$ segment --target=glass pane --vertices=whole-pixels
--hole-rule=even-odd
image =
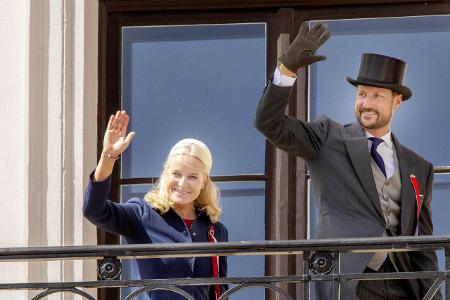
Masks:
[[[265,236],[265,183],[261,182],[229,182],[225,183],[218,183],[218,186],[221,191],[221,206],[223,210],[220,220],[229,230],[229,241],[255,240],[264,240]],[[264,276],[264,256],[230,256],[228,259],[228,277],[259,276]],[[143,198],[143,197],[151,187],[150,185],[130,185],[121,187],[121,201],[126,201],[133,197]],[[264,299],[264,289],[251,288],[242,290],[236,293],[235,296],[230,297],[231,300]],[[131,279],[138,279],[138,274],[132,274],[131,267],[135,262],[131,260],[122,260],[123,267],[122,280]],[[121,300],[135,289],[121,289]]]
[[[253,118],[256,105],[265,84],[266,40],[266,25],[262,23],[250,24],[174,26],[132,27],[123,27],[123,60],[122,107],[132,115],[130,127],[138,133],[130,147],[123,155],[122,178],[151,177],[159,176],[163,162],[172,145],[182,138],[190,137],[202,140],[210,147],[214,157],[213,174],[222,175],[264,173],[264,159],[265,139],[253,128]]]
[[[450,106],[448,102],[450,91],[447,87],[450,80],[448,55],[450,48],[450,16],[428,16],[418,17],[325,21],[333,35],[319,52],[328,57],[328,61],[316,63],[311,67],[310,94],[310,120],[314,119],[321,115],[326,115],[343,124],[354,122],[355,118],[353,110],[356,89],[345,80],[346,76],[357,77],[361,54],[366,52],[384,54],[400,58],[409,63],[405,83],[413,92],[412,98],[401,105],[394,118],[393,131],[402,143],[426,158],[436,165],[450,165],[450,140],[442,137],[447,137],[450,126]],[[450,234],[450,224],[447,219],[450,204],[448,200],[449,180],[448,175],[436,175],[432,203],[435,234]],[[311,207],[310,213],[312,237],[314,235],[314,228],[317,221],[315,203],[310,201]],[[310,200],[314,199],[314,191],[311,191]],[[441,255],[440,259],[441,267],[443,262]]]
[[[433,229],[434,235],[450,235],[450,223],[447,221],[450,210],[450,203],[449,199],[450,191],[450,174],[440,174],[435,176],[435,180],[434,180],[432,201],[431,205],[433,214],[432,216],[434,223],[434,228]],[[445,262],[445,256],[443,251],[439,251],[438,254],[439,265],[441,270],[444,270]]]
[[[230,241],[265,240],[265,183],[261,182],[228,182],[218,184],[221,191],[221,202],[223,210],[221,217],[221,222],[228,228]],[[229,256],[228,261],[228,277],[245,277],[264,276],[264,256]],[[229,299],[236,300],[259,299],[264,299],[264,290],[260,288],[243,289],[235,294]]]
[[[316,227],[318,223],[318,210],[316,205],[315,200],[316,199],[314,190],[310,179],[309,178],[307,182],[308,194],[309,213],[308,220],[308,230],[307,239],[311,239],[315,238],[316,234]]]
[[[435,165],[450,165],[450,151],[442,151],[450,148],[450,141],[441,137],[447,137],[450,126],[450,106],[448,102],[450,95],[450,89],[446,88],[450,79],[448,54],[450,50],[450,16],[429,16],[425,17],[391,18],[355,20],[326,21],[328,28],[333,32],[332,36],[319,52],[328,57],[327,61],[314,64],[311,68],[310,93],[311,91],[310,116],[312,120],[321,115],[326,115],[344,124],[355,121],[353,110],[356,89],[345,80],[346,76],[357,77],[362,52],[378,53],[401,58],[407,62],[408,66],[405,83],[413,92],[412,98],[401,105],[394,118],[393,131],[402,143],[428,159]]]

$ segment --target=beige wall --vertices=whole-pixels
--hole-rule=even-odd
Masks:
[[[0,213],[0,247],[51,246],[96,244],[95,228],[84,220],[81,213],[82,195],[88,174],[95,165],[96,153],[98,4],[97,0],[0,0],[0,86],[2,114],[0,125],[3,133],[0,145],[1,168],[0,177],[2,209]],[[95,262],[67,261],[63,263],[55,261],[50,263],[43,262],[25,263],[0,263],[0,282],[80,280],[95,279]],[[29,299],[27,292],[0,292],[0,299]],[[69,296],[55,295],[48,299],[73,299]]]
[[[28,128],[26,121],[28,98],[26,69],[27,69],[27,3],[22,0],[14,1],[0,0],[0,102],[1,108],[0,126],[2,133],[0,148],[1,165],[0,170],[1,199],[2,207],[0,211],[0,247],[17,246],[27,245],[28,231],[26,221],[27,216],[28,188],[25,184],[27,177],[28,151],[26,139]],[[6,264],[0,263],[0,282],[22,281],[26,280],[27,265],[23,263]],[[26,293],[22,292],[0,292],[0,299],[25,299]]]

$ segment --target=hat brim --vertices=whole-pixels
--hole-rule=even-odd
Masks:
[[[347,81],[351,84],[356,87],[359,85],[373,86],[375,87],[386,88],[398,93],[402,95],[402,101],[405,101],[409,99],[412,95],[412,94],[411,90],[407,87],[402,85],[396,84],[391,84],[383,83],[367,80],[356,80],[349,77],[346,77]]]

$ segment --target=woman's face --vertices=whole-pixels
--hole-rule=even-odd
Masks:
[[[169,192],[171,200],[173,201],[175,208],[179,207],[180,208],[188,206],[193,206],[194,201],[199,195],[205,184],[206,177],[203,172],[203,163],[197,158],[191,155],[185,154],[173,156],[168,162],[166,180],[167,178],[167,188]]]

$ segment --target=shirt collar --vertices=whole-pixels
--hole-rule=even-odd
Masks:
[[[392,149],[393,147],[393,143],[392,139],[391,130],[389,130],[386,134],[380,137],[385,142],[386,146],[387,146]],[[365,131],[367,139],[374,136],[367,131]]]

